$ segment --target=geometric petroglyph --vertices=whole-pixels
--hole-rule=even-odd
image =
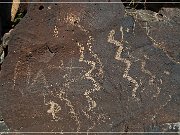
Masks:
[[[92,48],[91,44],[92,44],[93,39],[90,35],[89,38],[89,39],[86,45],[87,45],[89,52],[92,56],[93,57],[95,58],[95,61],[85,59],[84,51],[85,47],[81,43],[77,43],[77,44],[79,47],[80,55],[79,62],[83,62],[87,64],[91,67],[90,70],[89,70],[85,73],[84,78],[91,81],[93,85],[93,88],[86,90],[84,94],[87,99],[88,103],[89,103],[89,107],[88,111],[90,111],[98,105],[96,103],[90,95],[91,94],[95,92],[95,91],[99,91],[101,88],[100,84],[98,83],[94,77],[93,78],[92,72],[97,68],[96,65],[97,64],[100,64],[99,73],[97,74],[101,75],[101,79],[103,75],[103,67],[101,62],[97,55],[97,54],[94,53],[91,48]],[[96,62],[97,60],[97,63]]]
[[[116,30],[111,30],[108,36],[108,40],[107,40],[108,42],[113,44],[117,46],[118,48],[116,52],[115,59],[122,62],[126,64],[126,67],[124,71],[123,78],[127,79],[130,82],[134,84],[134,86],[132,92],[132,97],[138,101],[140,99],[136,97],[136,92],[139,86],[138,82],[133,78],[129,75],[129,71],[131,67],[131,63],[132,64],[130,60],[126,58],[121,57],[121,54],[123,50],[124,46],[125,43],[129,43],[128,42],[124,40],[124,35],[123,28],[121,25],[120,29],[121,35],[121,41],[116,40],[114,39],[115,31]]]

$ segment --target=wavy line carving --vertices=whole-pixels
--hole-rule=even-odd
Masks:
[[[139,86],[138,82],[133,78],[129,75],[129,71],[132,63],[131,62],[131,61],[125,58],[122,58],[121,55],[122,52],[124,47],[123,48],[124,43],[127,43],[127,41],[124,41],[124,37],[123,28],[121,25],[120,29],[121,35],[121,41],[118,41],[114,39],[115,31],[116,30],[111,30],[108,37],[108,42],[113,44],[117,46],[118,48],[117,53],[116,51],[115,59],[122,62],[126,64],[126,67],[124,71],[123,78],[125,78],[130,82],[134,84],[134,87],[132,91],[132,97],[139,100],[136,96],[136,93]]]

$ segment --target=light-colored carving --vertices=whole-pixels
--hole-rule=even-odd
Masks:
[[[32,89],[30,88],[32,87],[36,84],[34,83],[41,82],[43,83],[45,88],[49,88],[49,86],[45,76],[42,69],[40,69],[37,73],[35,77],[35,79],[34,77],[32,82],[28,87],[28,89]]]
[[[129,75],[129,71],[131,66],[131,61],[125,58],[122,58],[121,55],[122,52],[124,47],[123,48],[124,43],[127,43],[127,41],[124,41],[124,37],[123,28],[121,25],[120,29],[121,35],[121,41],[116,40],[114,39],[115,31],[116,30],[111,30],[108,37],[108,42],[113,44],[117,46],[118,48],[118,50],[116,52],[115,59],[120,61],[126,64],[126,67],[124,71],[123,78],[125,78],[130,82],[134,84],[134,87],[132,91],[132,97],[138,100],[139,100],[136,96],[136,92],[139,86],[138,82],[133,78]]]
[[[89,31],[85,29],[82,25],[79,24],[80,20],[80,17],[75,14],[71,13],[67,13],[67,17],[65,18],[65,22],[70,24],[71,25],[76,26],[81,30],[87,33],[89,33]]]
[[[88,60],[85,59],[84,54],[84,48],[82,44],[78,43],[78,44],[80,51],[80,55],[79,62],[83,62],[91,66],[91,69],[86,72],[84,76],[87,80],[91,80],[91,81],[93,84],[93,88],[91,89],[86,90],[84,94],[87,99],[88,103],[89,103],[89,107],[88,111],[89,111],[96,107],[97,104],[96,103],[92,98],[91,96],[90,98],[90,94],[94,93],[95,91],[99,91],[101,88],[100,84],[95,80],[92,74],[92,73],[96,68],[96,64],[98,64],[94,61]],[[94,53],[91,48],[92,48],[91,43],[91,41],[94,39],[90,36],[88,41],[87,44],[88,49],[90,53],[101,66],[100,65],[99,74],[102,75],[103,73],[103,69],[102,69],[103,67],[101,62],[97,55],[97,54]]]
[[[158,18],[158,13],[153,12],[148,10],[147,12],[144,10],[138,10],[130,12],[129,13],[126,9],[126,14],[134,17],[136,23],[137,23],[143,28],[146,30],[146,34],[152,42],[154,47],[157,48],[161,49],[166,55],[169,59],[177,64],[180,64],[180,62],[175,60],[173,57],[168,54],[168,50],[164,47],[163,42],[161,43],[155,40],[150,34],[150,29],[148,21],[149,22],[161,22],[171,25],[170,21],[170,17],[169,19],[168,17],[164,15],[163,19],[159,17]],[[143,27],[141,23],[139,21],[143,22],[145,25],[145,27]]]
[[[58,32],[58,27],[56,26],[54,26],[54,30],[53,33],[54,31],[53,37],[57,37],[56,38],[58,37],[59,30]]]
[[[89,53],[93,56],[91,57],[94,57],[97,63],[98,65],[99,63],[98,73],[97,73],[99,77],[100,75],[100,78],[103,78],[104,73],[103,72],[103,65],[100,59],[96,53],[94,53],[94,51],[92,49],[92,44],[91,46],[92,43],[90,42],[94,41],[93,37],[91,36],[89,36],[89,41],[88,39],[87,45],[89,49]]]
[[[78,116],[75,111],[74,107],[71,102],[66,96],[65,92],[64,91],[60,91],[57,95],[60,99],[60,100],[65,101],[65,102],[68,108],[69,106],[70,109],[70,113],[72,118],[75,119],[75,120],[77,124],[77,131],[81,130],[80,129],[80,121],[77,119],[79,119]]]
[[[147,61],[143,60],[141,62],[141,69],[143,73],[144,71],[144,73],[149,75],[150,76],[149,85],[151,85],[155,87],[157,91],[155,92],[157,93],[152,96],[154,97],[158,97],[158,96],[160,93],[161,88],[159,87],[156,81],[156,76],[152,74],[149,70],[145,68],[146,64],[146,62]],[[147,60],[147,56],[143,56],[146,58]]]
[[[19,61],[18,60],[15,66],[13,80],[13,90],[15,90],[16,82],[18,74],[18,68],[21,62]]]
[[[50,109],[46,112],[52,114],[53,120],[57,121],[61,118],[55,115],[61,110],[61,108],[58,104],[53,101],[49,101],[46,105],[50,105]]]
[[[67,73],[63,75],[64,80],[65,78],[65,83],[63,83],[63,86],[67,88],[68,89],[70,89],[70,84],[72,84],[74,82],[78,81],[80,79],[81,75],[81,72],[80,75],[76,76],[72,75],[72,70],[77,69],[83,69],[83,67],[79,66],[73,66],[73,62],[71,58],[70,60],[70,65],[69,66],[65,66],[62,60],[61,61],[61,65],[59,66],[49,65],[48,68],[51,69],[58,69],[62,70],[67,71]]]

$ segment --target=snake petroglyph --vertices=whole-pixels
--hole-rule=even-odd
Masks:
[[[115,31],[116,30],[111,30],[108,37],[108,42],[113,44],[117,46],[118,48],[117,53],[116,51],[115,59],[122,62],[126,64],[126,67],[124,71],[123,78],[125,78],[130,82],[134,84],[134,87],[132,91],[132,97],[138,100],[139,100],[136,96],[136,92],[139,86],[138,82],[129,75],[129,71],[132,63],[131,62],[131,61],[125,58],[122,58],[121,55],[122,52],[124,47],[123,48],[124,43],[127,43],[127,41],[124,41],[124,37],[123,28],[121,25],[120,29],[121,35],[121,41],[118,41],[114,39]]]
[[[97,54],[94,53],[91,48],[92,48],[91,44],[91,40],[94,39],[90,36],[88,41],[87,44],[88,49],[90,54],[96,59],[95,61],[87,60],[86,60],[84,56],[84,52],[85,48],[84,47],[81,43],[77,43],[79,47],[80,51],[80,55],[79,62],[83,62],[86,63],[91,66],[91,69],[86,72],[84,76],[87,80],[91,80],[91,81],[93,84],[93,88],[91,89],[86,90],[84,94],[87,99],[88,103],[89,103],[89,107],[88,111],[89,111],[96,107],[97,105],[95,101],[94,101],[92,97],[90,97],[90,94],[96,92],[94,91],[99,91],[101,88],[100,84],[96,81],[92,74],[92,73],[96,68],[96,64],[99,63],[100,65],[99,74],[102,75],[103,73],[102,64],[100,60],[97,55]],[[97,63],[95,62],[96,60],[97,62]]]

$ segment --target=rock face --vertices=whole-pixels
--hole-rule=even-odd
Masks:
[[[0,108],[2,113],[3,119],[11,131],[40,132],[75,132],[79,131],[84,132],[106,132],[159,131],[169,131],[168,126],[174,123],[176,131],[179,131],[177,124],[180,120],[179,97],[180,82],[179,73],[180,69],[178,53],[179,43],[178,39],[179,35],[179,24],[163,27],[165,24],[158,21],[152,24],[153,28],[149,30],[145,25],[146,20],[140,19],[142,16],[141,12],[134,14],[124,8],[123,4],[55,4],[45,4],[31,4],[26,15],[12,32],[9,42],[9,53],[2,65],[2,70],[0,74]],[[168,37],[165,33],[169,33]]]

